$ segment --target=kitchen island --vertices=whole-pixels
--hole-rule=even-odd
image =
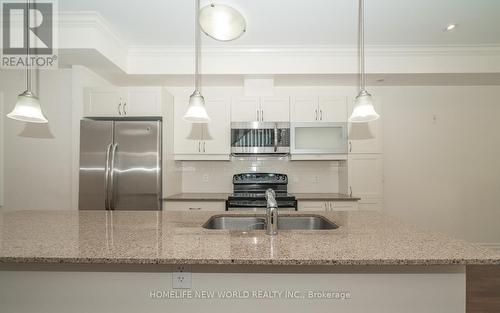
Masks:
[[[267,236],[263,230],[235,231],[206,229],[201,226],[216,212],[56,211],[46,212],[20,211],[0,214],[0,307],[2,312],[66,312],[72,300],[82,312],[167,312],[193,312],[202,305],[205,312],[235,311],[246,312],[255,311],[255,305],[265,305],[266,309],[282,312],[330,312],[333,308],[346,312],[365,312],[367,307],[373,312],[431,312],[465,312],[465,284],[467,267],[482,265],[496,269],[500,263],[500,255],[476,245],[442,235],[428,232],[375,212],[321,212],[322,216],[340,226],[332,230],[281,230],[277,236]],[[300,211],[286,214],[303,215]]]

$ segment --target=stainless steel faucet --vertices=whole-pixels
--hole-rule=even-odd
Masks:
[[[266,216],[266,234],[271,235],[276,235],[278,232],[278,206],[275,197],[275,193],[273,189],[267,189],[265,196],[267,201]]]

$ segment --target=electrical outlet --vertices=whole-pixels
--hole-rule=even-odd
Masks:
[[[204,174],[202,177],[202,180],[204,183],[208,183],[209,181],[209,176],[208,174]]]
[[[176,271],[172,273],[172,288],[175,289],[190,289],[191,287],[191,277],[192,279],[191,269],[189,265],[179,265],[175,267]]]

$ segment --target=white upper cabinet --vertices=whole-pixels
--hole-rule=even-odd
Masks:
[[[347,118],[347,98],[343,96],[311,96],[307,97],[291,97],[291,122],[346,122]]]
[[[130,117],[153,116],[162,116],[162,87],[128,87],[124,88],[114,87],[108,88],[87,88],[84,92],[84,117]]]
[[[226,98],[214,98],[206,97],[205,102],[206,108],[211,120],[208,124],[202,124],[203,130],[203,153],[213,155],[225,155],[229,156],[230,152],[230,115],[229,100]]]
[[[231,122],[241,122],[260,121],[260,97],[233,97],[231,101]]]
[[[208,114],[211,119],[209,123],[190,123],[183,120],[183,116],[187,109],[188,105],[188,97],[176,97],[174,100],[174,158],[177,160],[229,160],[230,148],[230,109],[229,100],[223,97],[219,98],[205,97],[205,103]]]
[[[162,92],[161,88],[151,87],[141,87],[139,88],[134,88],[126,89],[126,97],[127,101],[123,109],[125,116],[160,116],[162,113],[162,104],[161,100]]]
[[[261,97],[260,102],[260,107],[261,111],[260,116],[262,122],[290,122],[290,97]]]
[[[87,88],[84,92],[84,106],[83,111],[85,117],[112,117],[118,115],[119,117],[121,107],[123,102],[121,91],[119,88]]]
[[[364,123],[349,123],[348,127],[349,149],[349,153],[382,153],[382,116],[381,111],[382,107],[379,101],[375,100],[374,106],[376,110],[381,116],[378,120]],[[351,114],[354,106],[354,101],[349,101],[349,114]]]
[[[347,113],[347,97],[343,96],[320,96],[318,110],[319,108],[319,121],[324,122],[346,122],[348,118]]]
[[[314,122],[318,121],[319,116],[318,107],[318,102],[319,98],[315,96],[311,96],[307,97],[291,97],[291,122]]]
[[[251,122],[255,121],[260,122],[288,122],[290,119],[290,97],[261,97],[245,96],[243,97],[233,97],[231,103],[231,122]]]

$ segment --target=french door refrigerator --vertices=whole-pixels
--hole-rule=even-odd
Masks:
[[[79,185],[79,210],[161,210],[162,198],[161,139],[161,120],[91,120],[83,119],[80,125],[80,162]]]

